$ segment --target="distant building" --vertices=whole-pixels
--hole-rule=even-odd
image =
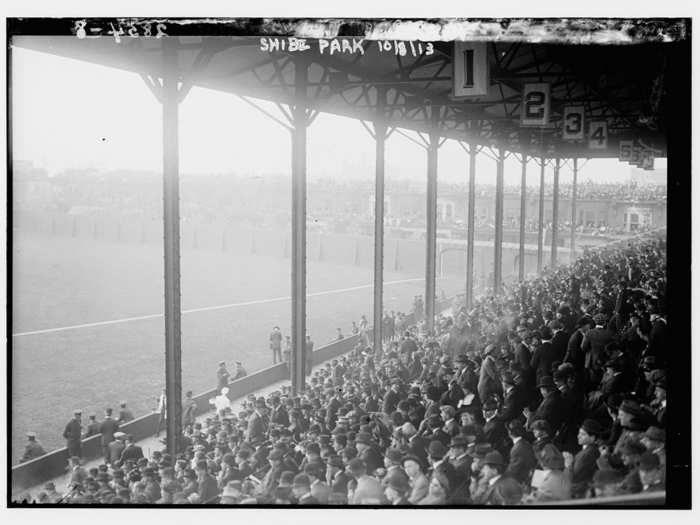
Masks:
[[[13,164],[12,182],[13,206],[21,209],[28,207],[40,207],[48,205],[52,196],[51,182],[45,169],[34,166],[31,161],[16,160]]]

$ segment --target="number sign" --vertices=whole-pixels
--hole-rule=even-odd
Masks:
[[[455,42],[453,58],[453,98],[463,98],[481,96],[487,95],[490,82],[489,77],[488,54],[486,42]]]
[[[588,136],[589,140],[589,149],[607,149],[607,121],[591,121],[589,128],[589,132]]]
[[[629,162],[631,158],[632,154],[632,149],[634,145],[634,142],[630,140],[621,140],[619,143],[619,161],[624,162]]]
[[[547,126],[549,122],[550,104],[550,84],[546,83],[533,83],[524,85],[523,96],[521,107],[521,126],[543,127]]]
[[[640,166],[642,162],[642,157],[643,149],[639,146],[635,144],[632,148],[631,156],[628,162],[633,165]]]
[[[584,140],[584,106],[569,106],[564,108],[563,129],[562,135],[564,140]]]

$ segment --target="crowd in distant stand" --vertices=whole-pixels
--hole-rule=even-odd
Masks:
[[[423,331],[424,322],[406,328],[374,350],[364,340],[349,354],[333,360],[310,375],[304,394],[294,397],[287,386],[264,397],[249,396],[242,411],[234,413],[226,399],[216,406],[217,413],[201,422],[187,421],[182,452],[174,457],[157,450],[148,459],[129,436],[114,435],[124,446],[119,454],[107,454],[103,465],[87,470],[73,457],[70,484],[62,495],[50,484],[38,496],[38,502],[191,504],[452,505],[515,505],[665,491],[666,362],[670,327],[666,312],[666,240],[656,236],[617,247],[608,247],[587,254],[570,266],[555,268],[541,278],[514,285],[501,295],[484,298],[469,311],[462,307],[449,317],[439,317],[435,334]]]

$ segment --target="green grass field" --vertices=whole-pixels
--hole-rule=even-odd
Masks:
[[[25,431],[35,430],[47,451],[64,445],[61,433],[74,408],[82,408],[85,420],[91,411],[102,417],[104,408],[125,399],[137,416],[152,410],[164,381],[163,317],[151,318],[12,337],[12,464],[16,463],[23,449]],[[162,246],[106,243],[68,238],[30,236],[15,232],[13,248],[12,334],[159,314],[163,311],[163,259]],[[199,392],[215,387],[217,362],[241,360],[250,373],[272,364],[267,339],[272,325],[280,325],[285,335],[290,331],[290,260],[202,251],[186,250],[182,253],[182,311],[222,305],[248,304],[182,314],[183,388]],[[309,262],[308,267],[308,329],[317,348],[334,339],[336,326],[349,335],[351,322],[364,314],[371,320],[371,269]],[[385,308],[408,311],[414,296],[423,292],[422,275],[385,272],[385,282],[411,280],[385,286]],[[458,279],[439,280],[438,289],[450,294],[463,286]]]

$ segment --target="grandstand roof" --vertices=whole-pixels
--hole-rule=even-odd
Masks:
[[[237,19],[212,22],[205,20],[163,20],[167,34],[179,37],[178,73],[183,83],[288,104],[295,104],[294,85],[295,58],[302,56],[309,61],[307,107],[325,112],[366,120],[376,119],[378,93],[386,91],[385,115],[391,125],[427,133],[436,124],[441,136],[538,155],[569,157],[618,157],[619,140],[640,140],[660,156],[666,156],[666,134],[669,125],[668,98],[674,91],[665,72],[689,46],[689,22],[681,20],[647,21],[594,20],[557,22],[544,20],[474,21],[440,21],[441,31],[434,31],[427,21],[419,34],[413,22],[385,26],[376,21],[352,24],[339,21],[316,24]],[[86,20],[87,38],[76,38],[76,21],[63,18],[36,27],[27,19],[11,22],[9,29],[13,45],[139,73],[145,77],[159,78],[164,68],[161,51],[165,38],[146,37],[130,38],[127,32],[132,26],[142,36],[144,21]],[[452,97],[454,38],[487,41],[490,81],[486,96],[465,100]],[[316,41],[305,52],[261,51],[261,37],[305,35],[364,37],[363,53],[321,53]],[[607,149],[590,150],[586,142],[565,142],[560,138],[563,108],[572,104],[583,105],[588,120],[606,120],[608,127]],[[521,102],[524,83],[549,82],[551,91],[550,125],[544,129],[520,127]],[[430,56],[423,42],[423,54],[399,56],[394,49],[383,51],[371,39],[392,37],[403,38],[422,35],[434,45]],[[124,35],[107,34],[114,25],[125,29]]]

